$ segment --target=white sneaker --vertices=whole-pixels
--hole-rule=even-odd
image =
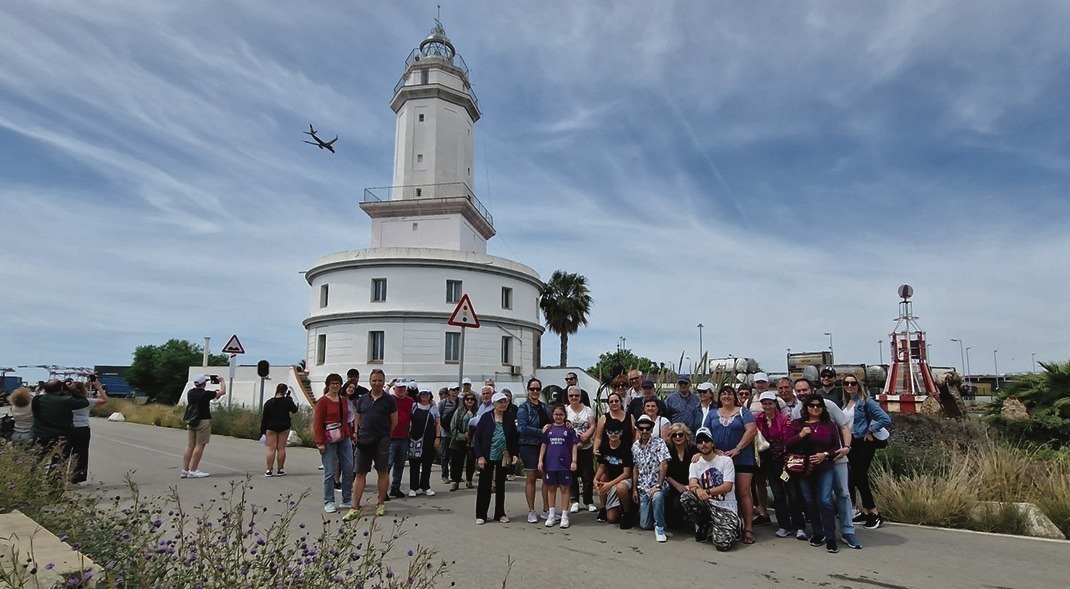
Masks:
[[[665,535],[664,528],[659,527],[655,526],[655,535],[657,542],[667,542],[667,536]]]
[[[549,517],[546,519],[545,526],[548,527],[553,527],[557,524],[554,517]]]
[[[573,513],[577,513],[579,510],[579,505],[581,505],[577,502],[573,502],[569,508],[569,512]]]
[[[598,507],[594,504],[589,504],[587,508],[588,512],[589,512],[593,513],[598,511]]]
[[[531,511],[530,510],[527,518],[527,522],[530,523],[538,523],[538,515],[535,511]]]
[[[562,515],[560,522],[560,528],[565,529],[569,528],[570,524],[569,517],[567,513]]]
[[[189,471],[185,470],[182,470],[180,474],[180,478],[183,479],[189,478],[188,477]]]
[[[435,493],[432,489],[428,489],[424,491],[424,494],[427,496],[433,496],[436,494]]]
[[[549,513],[546,511],[541,511],[539,514],[539,519],[546,519],[549,517]]]
[[[417,491],[415,490],[410,489],[407,494],[408,497],[416,497],[417,495]]]
[[[324,511],[327,513],[335,513],[337,510],[336,506],[334,502],[329,502],[324,505]]]
[[[187,476],[190,478],[204,478],[210,476],[209,473],[198,470],[194,471],[189,471]]]

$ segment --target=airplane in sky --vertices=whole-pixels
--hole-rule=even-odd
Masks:
[[[332,153],[336,153],[333,144],[338,139],[337,135],[334,139],[325,142],[316,135],[316,131],[311,124],[309,125],[310,131],[304,132],[304,133],[311,136],[315,141],[315,142],[305,140],[304,142],[309,144],[318,146],[321,149],[327,149]]]

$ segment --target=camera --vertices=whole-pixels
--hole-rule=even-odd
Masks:
[[[211,375],[209,376],[211,384],[219,384],[219,376],[217,375]]]
[[[90,373],[87,378],[88,382],[96,382],[97,380],[97,375],[93,373]]]

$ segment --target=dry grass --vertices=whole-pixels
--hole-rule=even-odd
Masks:
[[[973,510],[979,501],[1018,502],[1033,502],[1070,538],[1070,460],[1045,460],[1040,452],[1009,446],[987,435],[977,438],[971,445],[947,445],[941,455],[946,466],[932,469],[932,461],[920,456],[912,469],[892,469],[885,463],[875,464],[873,479],[877,504],[890,519],[901,522],[950,527],[960,527],[1020,535],[1025,529],[1025,517],[1015,508]]]

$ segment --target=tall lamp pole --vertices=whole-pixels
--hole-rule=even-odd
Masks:
[[[829,337],[829,349],[834,355],[833,344],[833,336],[832,332],[824,332],[824,335]]]
[[[998,362],[997,358],[998,348],[993,351],[993,355],[995,378],[995,382],[997,391],[999,386],[999,381]]]
[[[699,358],[701,359],[703,356],[703,333],[702,331],[704,326],[701,322],[697,325],[699,332]]]
[[[1032,371],[1035,375],[1036,371],[1036,354],[1034,351],[1032,354],[1031,352],[1032,362]]]
[[[883,340],[878,340],[879,355],[880,361],[880,365],[884,366],[883,365],[883,344],[884,344]]]
[[[972,372],[970,366],[970,355],[969,353],[972,348],[970,347],[966,347],[966,373],[967,371],[966,377],[967,385],[971,385],[971,376]]]
[[[964,371],[966,370],[965,355],[963,346],[964,346],[962,339],[952,338],[950,341],[958,343],[960,348],[960,360],[962,363],[962,367]]]

